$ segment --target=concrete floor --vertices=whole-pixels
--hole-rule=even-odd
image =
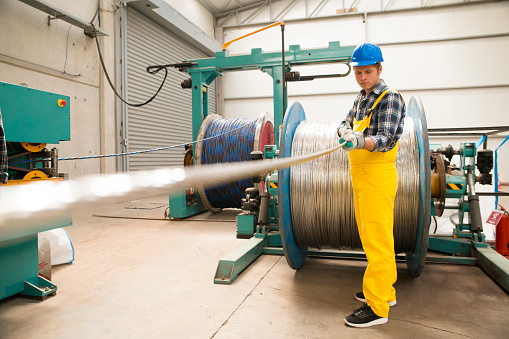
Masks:
[[[353,296],[361,287],[366,262],[310,258],[300,271],[289,269],[284,256],[262,255],[231,285],[214,285],[213,279],[218,261],[243,242],[235,238],[235,210],[227,210],[218,215],[205,213],[184,221],[170,221],[163,218],[166,196],[127,204],[106,206],[74,215],[74,225],[67,228],[77,254],[72,265],[53,266],[53,280],[58,286],[58,294],[42,302],[16,296],[0,301],[0,338],[327,338],[368,336],[372,338],[507,338],[509,296],[478,267],[457,265],[427,264],[421,277],[416,279],[410,277],[404,264],[398,264],[397,303],[391,310],[388,324],[365,329],[350,328],[344,324],[343,318],[361,305]]]

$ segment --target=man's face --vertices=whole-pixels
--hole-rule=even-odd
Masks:
[[[355,66],[353,67],[356,80],[359,85],[363,89],[368,93],[372,91],[380,81],[380,77],[382,69],[381,64],[379,70],[373,65],[368,65],[364,66]]]

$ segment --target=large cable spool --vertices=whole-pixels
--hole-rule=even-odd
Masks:
[[[297,269],[303,266],[307,255],[308,248],[362,249],[355,221],[353,194],[349,169],[348,155],[340,149],[332,154],[280,171],[279,176],[280,193],[279,198],[280,229],[285,256],[290,267]],[[406,253],[407,266],[410,274],[415,277],[420,276],[426,257],[429,221],[431,213],[429,147],[426,121],[422,104],[418,98],[412,97],[408,104],[404,131],[399,143],[398,157],[396,163],[398,170],[398,191],[395,202],[394,235],[396,253]],[[286,111],[281,139],[280,156],[285,157],[307,154],[336,146],[338,142],[336,131],[338,123],[307,122],[303,108],[299,103],[295,103]]]
[[[207,116],[201,125],[198,136],[198,140],[206,140],[198,143],[197,142],[194,160],[196,165],[245,161],[249,161],[251,151],[264,151],[264,146],[274,144],[274,129],[273,124],[269,119],[267,113],[262,113],[258,119],[245,119],[241,118],[231,119],[224,119],[219,115],[215,114]],[[245,190],[255,184],[252,178],[244,179],[213,187],[198,189],[200,197],[206,207],[213,212],[219,212],[223,208],[241,208],[241,199],[245,197]]]

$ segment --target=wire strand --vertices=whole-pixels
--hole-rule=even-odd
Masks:
[[[299,247],[349,249],[358,249],[362,248],[356,224],[353,193],[347,152],[337,151],[328,155],[291,168],[290,177],[291,214],[294,234]],[[404,131],[399,143],[399,148],[396,164],[398,172],[398,189],[395,202],[394,217],[394,236],[396,253],[409,252],[413,250],[415,242],[419,203],[419,156],[415,128],[411,119],[406,117]],[[292,157],[312,153],[338,144],[337,127],[338,123],[308,122],[304,121],[296,129],[292,145]]]
[[[113,157],[118,156],[131,155],[151,152],[169,149],[195,144],[204,141],[219,137],[246,127],[247,126],[241,126],[236,129],[226,132],[222,134],[216,135],[192,142],[175,145],[164,147],[146,150],[131,152],[110,154],[106,155],[87,156],[81,157],[74,157],[58,158],[57,161],[74,160],[78,160],[100,158]],[[10,162],[10,164],[14,164],[36,162],[40,160],[24,160],[26,161]]]

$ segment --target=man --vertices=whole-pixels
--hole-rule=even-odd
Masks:
[[[357,327],[365,327],[387,323],[389,307],[396,304],[396,294],[393,286],[397,278],[395,258],[393,230],[394,204],[398,183],[398,176],[395,164],[399,139],[402,133],[405,113],[405,105],[400,93],[390,89],[381,78],[383,57],[380,49],[376,44],[365,43],[356,47],[351,58],[356,80],[362,89],[356,99],[352,108],[338,130],[340,143],[347,142],[343,149],[349,152],[350,170],[354,193],[355,216],[362,245],[367,257],[368,263],[363,280],[363,291],[356,294],[355,299],[365,302],[362,306],[344,319],[347,325]]]

